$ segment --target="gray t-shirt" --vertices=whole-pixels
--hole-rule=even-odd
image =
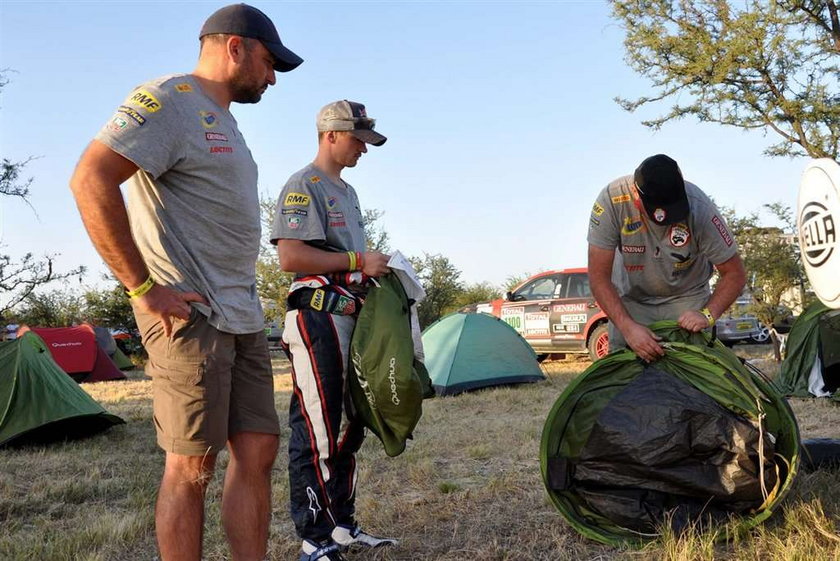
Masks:
[[[357,195],[352,186],[345,182],[335,183],[313,164],[310,164],[290,177],[280,194],[274,218],[270,240],[276,245],[278,239],[294,239],[308,242],[328,250],[341,251],[365,251],[364,223]]]
[[[709,294],[708,284],[713,272],[713,265],[723,263],[737,254],[737,245],[715,204],[695,185],[686,181],[686,191],[691,212],[685,221],[671,225],[656,225],[635,202],[633,176],[628,175],[614,181],[600,192],[592,209],[587,242],[597,247],[616,251],[612,275],[612,279],[621,296],[645,304],[658,304]]]
[[[95,138],[140,167],[128,182],[128,209],[133,237],[152,276],[160,283],[184,291],[196,291],[208,299],[211,307],[193,303],[221,331],[238,334],[262,331],[264,320],[256,289],[255,265],[260,244],[260,212],[257,184],[257,167],[231,113],[206,96],[192,76],[183,74],[158,78],[135,89]]]

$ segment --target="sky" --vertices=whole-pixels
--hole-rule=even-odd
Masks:
[[[650,84],[625,65],[622,28],[610,15],[609,4],[599,1],[427,2],[252,1],[273,20],[285,45],[306,60],[296,71],[280,74],[258,105],[231,105],[259,168],[261,195],[275,200],[288,177],[314,159],[317,146],[314,118],[320,107],[338,98],[362,102],[389,140],[383,147],[371,147],[355,168],[345,170],[342,177],[356,188],[363,207],[383,212],[379,225],[389,234],[391,247],[407,256],[444,255],[461,273],[462,282],[501,285],[507,278],[552,269],[585,266],[588,216],[596,195],[609,181],[632,172],[646,156],[664,152],[678,161],[686,179],[697,184],[719,204],[742,214],[760,211],[763,203],[780,202],[795,209],[798,184],[808,160],[769,158],[761,153],[775,137],[686,119],[653,131],[640,123],[667,111],[667,104],[627,113],[613,100],[653,94]],[[55,255],[59,271],[85,264],[84,287],[102,287],[101,275],[107,270],[86,235],[67,184],[82,151],[132,89],[151,78],[193,71],[198,53],[198,32],[207,16],[228,2],[85,1],[59,2],[1,0],[0,5],[0,67],[10,81],[0,93],[0,156],[17,162],[33,156],[23,175],[32,178],[30,205],[7,197],[0,199],[1,253]]]

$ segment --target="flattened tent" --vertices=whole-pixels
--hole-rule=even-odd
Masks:
[[[771,516],[791,488],[800,463],[800,441],[797,423],[787,402],[759,372],[749,369],[723,344],[702,333],[691,334],[678,328],[675,321],[653,323],[650,328],[667,341],[665,357],[646,365],[630,350],[612,353],[594,363],[570,384],[550,410],[541,439],[540,458],[543,480],[552,502],[575,529],[585,536],[613,546],[626,542],[639,544],[658,537],[661,524],[670,524],[675,531],[711,521],[722,524],[734,516],[732,531],[737,533],[755,526]],[[718,533],[717,539],[728,537],[725,531]]]
[[[95,382],[126,379],[126,377],[116,366],[96,342],[95,332],[90,325],[84,324],[76,327],[50,328],[37,328],[23,327],[19,330],[19,334],[31,330],[43,339],[57,364],[78,383]]]
[[[426,367],[437,395],[452,395],[485,387],[541,381],[545,378],[539,367],[535,353],[528,343],[510,326],[496,317],[481,313],[469,313],[457,312],[442,318],[425,329],[422,336]]]
[[[30,330],[14,340],[0,343],[0,446],[39,443],[90,436],[117,424],[125,423],[122,419],[110,414],[78,386],[54,361],[44,341]]]
[[[816,302],[807,308],[795,321],[788,336],[786,357],[780,368],[780,373],[775,383],[783,394],[801,397],[829,397],[833,400],[840,402],[840,310],[832,310],[820,302]]]
[[[115,339],[108,328],[96,326],[93,327],[97,344],[102,348],[115,365],[121,370],[130,370],[134,368],[134,364],[131,361],[122,351],[118,346]]]

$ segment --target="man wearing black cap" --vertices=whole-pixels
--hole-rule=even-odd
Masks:
[[[205,23],[200,33],[201,51],[193,74],[177,74],[153,80],[133,90],[84,152],[70,183],[88,233],[103,259],[127,290],[149,359],[145,371],[152,376],[154,417],[159,446],[166,452],[165,467],[156,505],[156,533],[162,561],[197,561],[201,558],[205,492],[219,451],[228,446],[230,457],[224,484],[222,519],[234,561],[259,561],[266,555],[270,509],[270,475],[278,444],[279,424],[273,401],[273,382],[261,306],[256,294],[255,265],[261,237],[256,165],[229,109],[232,102],[256,103],[275,80],[275,73],[294,70],[303,60],[283,45],[271,20],[258,9],[240,3],[217,10]],[[129,184],[127,210],[119,190],[122,182]]]
[[[342,169],[355,166],[368,145],[381,146],[387,138],[374,130],[374,122],[360,103],[343,100],[323,106],[317,117],[319,147],[315,161],[291,176],[280,194],[270,240],[276,244],[282,270],[297,273],[290,289],[282,343],[291,361],[294,389],[290,406],[289,474],[291,514],[303,546],[300,561],[340,561],[342,549],[351,545],[374,547],[393,544],[394,540],[375,537],[361,530],[355,520],[356,453],[365,438],[363,423],[344,405],[350,401],[346,378],[351,366],[349,344],[368,279],[386,274],[389,257],[381,253],[366,251],[363,217],[355,190],[341,178]]]
[[[734,239],[716,206],[697,186],[684,180],[676,162],[662,153],[645,159],[632,175],[619,178],[602,190],[592,208],[588,236],[590,285],[595,298],[610,320],[610,349],[628,346],[647,362],[664,355],[657,336],[646,327],[657,320],[676,319],[681,327],[696,332],[711,326],[742,292],[746,280],[744,268]],[[720,277],[712,294],[709,288],[709,281],[715,268]]]

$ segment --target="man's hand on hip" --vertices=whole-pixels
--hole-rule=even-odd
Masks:
[[[659,343],[662,339],[646,327],[637,323],[632,323],[622,334],[629,348],[633,350],[636,354],[646,362],[652,362],[666,353]]]
[[[156,283],[150,290],[143,295],[135,299],[139,307],[145,311],[161,318],[166,338],[170,337],[172,332],[172,317],[184,320],[189,320],[191,310],[189,302],[200,302],[209,306],[209,302],[201,295],[195,292],[180,292]]]

